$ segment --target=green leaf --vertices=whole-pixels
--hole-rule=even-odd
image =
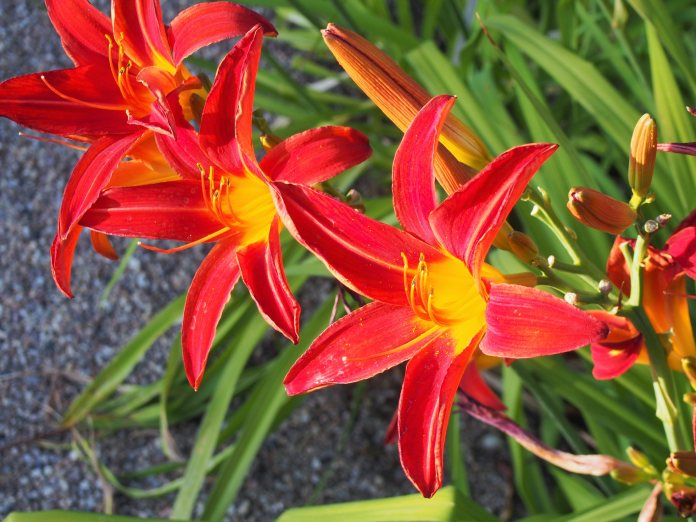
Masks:
[[[610,498],[602,500],[592,507],[574,514],[554,519],[554,522],[611,522],[622,519],[622,518],[639,512],[650,493],[650,489],[644,486],[637,486],[629,489]]]
[[[432,499],[425,499],[419,494],[398,497],[313,507],[296,508],[286,511],[276,522],[405,522],[449,522],[453,521],[494,522],[499,520],[477,504],[460,493],[450,486],[440,489]]]
[[[244,326],[235,339],[236,348],[225,363],[220,379],[221,384],[215,390],[199,429],[193,449],[190,456],[183,480],[183,484],[176,499],[172,511],[172,517],[187,518],[191,517],[196,499],[202,487],[206,474],[208,462],[212,457],[223,422],[236,388],[236,384],[248,359],[255,347],[267,330],[267,325],[254,308],[247,312],[245,319],[240,323]]]
[[[661,0],[629,0],[630,4],[648,23],[652,24],[656,32],[673,58],[678,64],[682,72],[687,78],[692,91],[696,91],[696,73],[694,70],[693,58],[687,55],[684,38],[687,34],[679,30],[679,26],[671,16],[666,4]]]
[[[685,109],[685,103],[673,74],[672,69],[654,28],[647,26],[646,28],[654,93],[656,105],[656,118],[658,129],[659,141],[664,142],[680,141],[682,142],[693,141],[695,137],[690,116]],[[673,204],[668,207],[669,211],[683,218],[693,209],[693,195],[696,190],[696,168],[690,158],[677,154],[659,154],[657,163],[662,165],[666,162],[668,169],[661,168],[652,179],[659,198],[664,198]],[[678,200],[679,206],[675,205]]]
[[[113,392],[130,374],[133,369],[158,337],[168,330],[182,315],[185,296],[180,296],[158,313],[121,351],[94,379],[86,388],[72,403],[63,417],[62,425],[72,426],[86,417],[96,406]]]
[[[300,346],[286,346],[273,362],[266,376],[255,386],[249,401],[249,410],[254,413],[252,422],[248,421],[241,426],[241,431],[233,452],[224,462],[205,506],[203,518],[214,522],[223,520],[227,509],[233,502],[261,445],[264,441],[275,419],[289,399],[282,384],[283,379],[294,362],[304,351],[312,340],[325,328],[328,323],[332,307],[332,300],[328,298],[303,329]]]
[[[572,96],[573,100],[585,108],[619,147],[625,148],[630,141],[631,133],[639,114],[626,99],[598,70],[595,66],[542,34],[533,27],[517,18],[507,15],[497,15],[484,20],[488,28],[498,30],[532,60],[540,66]]]
[[[7,516],[3,522],[137,522],[145,520],[152,522],[177,522],[176,520],[154,519],[145,519],[134,517],[88,513],[72,511],[46,511],[44,512],[20,513],[13,513]],[[178,522],[185,522],[179,518]]]

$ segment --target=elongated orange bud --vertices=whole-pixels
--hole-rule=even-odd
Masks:
[[[365,39],[352,31],[330,24],[322,32],[325,42],[339,63],[358,86],[400,130],[405,131],[417,113],[430,99],[431,95],[383,52]],[[449,152],[459,161],[477,170],[482,169],[491,159],[486,147],[474,133],[458,119],[450,114],[442,130],[441,141]],[[450,193],[451,180],[438,179]],[[468,179],[465,172],[465,178],[458,181],[459,186]],[[438,168],[445,177],[449,174]]]
[[[539,249],[531,237],[519,231],[513,231],[507,237],[511,252],[519,259],[524,262],[529,263],[537,257],[539,253]]]
[[[630,157],[628,173],[628,178],[629,184],[636,198],[641,199],[645,197],[649,190],[652,180],[655,163],[657,148],[657,127],[654,120],[648,114],[644,114],[639,120],[634,129],[631,141],[630,150]]]
[[[628,204],[624,203],[593,189],[582,187],[575,187],[570,190],[567,208],[574,217],[583,224],[592,228],[616,235],[620,234],[636,220],[636,213]]]

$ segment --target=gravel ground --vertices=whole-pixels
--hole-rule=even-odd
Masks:
[[[171,257],[138,250],[103,310],[97,306],[100,295],[116,266],[94,254],[85,239],[79,245],[74,264],[73,289],[77,297],[68,301],[55,288],[49,271],[49,249],[55,230],[55,220],[64,184],[79,154],[60,146],[18,137],[16,124],[3,119],[0,123],[0,226],[3,232],[0,244],[0,495],[0,518],[13,511],[64,509],[95,511],[102,510],[102,488],[91,469],[70,446],[70,435],[52,433],[59,415],[79,390],[116,354],[119,347],[168,301],[186,289],[204,252],[196,249]],[[306,504],[323,475],[329,470],[326,486],[314,502],[325,503],[414,493],[399,467],[396,448],[382,446],[383,435],[398,399],[400,370],[368,381],[357,419],[343,450],[336,451],[349,418],[354,387],[342,387],[314,393],[264,444],[234,507],[229,510],[229,521],[270,521],[288,507]],[[39,0],[0,0],[0,78],[69,65]],[[503,438],[465,418],[463,443],[475,498],[497,514],[506,510],[510,500]],[[96,442],[98,457],[117,472],[164,461],[156,432],[119,432]],[[173,497],[138,501],[116,494],[114,512],[142,516],[167,516]],[[166,338],[156,344],[128,381],[147,384],[159,378],[167,358]],[[177,428],[174,435],[184,450],[191,445],[197,426],[192,424]],[[165,20],[191,1],[178,0],[164,2]],[[122,251],[126,243],[117,240],[117,247]]]

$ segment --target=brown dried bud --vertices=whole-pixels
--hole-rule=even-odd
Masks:
[[[516,231],[512,231],[507,237],[510,250],[515,256],[525,263],[529,263],[538,256],[539,250],[532,238],[522,232]]]
[[[655,121],[651,118],[649,114],[644,114],[639,120],[634,129],[630,146],[630,157],[628,173],[628,182],[635,196],[642,199],[648,193],[652,180],[655,163],[657,148],[657,127]]]
[[[696,452],[688,451],[678,451],[670,454],[669,458],[666,461],[667,465],[671,471],[694,478],[696,478]]]
[[[580,222],[589,227],[616,235],[620,234],[635,221],[637,214],[627,203],[622,202],[593,189],[580,187],[570,189],[567,207],[571,214]]]
[[[680,487],[674,491],[669,497],[670,501],[676,508],[680,515],[685,518],[693,515],[696,511],[696,488],[686,487]]]

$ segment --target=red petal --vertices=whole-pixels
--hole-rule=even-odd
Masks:
[[[253,103],[256,75],[260,57],[263,34],[262,26],[256,26],[245,35],[225,57],[219,67],[205,105],[200,127],[200,144],[208,156],[216,164],[231,172],[244,172],[246,161],[240,156],[245,153],[249,158],[255,158],[252,140],[252,123]]]
[[[167,66],[166,62],[172,64],[169,68],[174,71],[170,50],[163,22],[159,0],[112,0],[113,35],[124,38],[121,43],[126,55],[141,67],[152,65]]]
[[[53,278],[60,291],[68,298],[73,298],[70,286],[72,261],[82,228],[83,227],[74,227],[68,236],[65,240],[61,240],[57,233],[51,247],[51,269]]]
[[[440,131],[456,98],[442,95],[431,99],[418,113],[407,129],[395,155],[392,172],[392,187],[394,207],[397,218],[404,229],[431,244],[435,244],[436,240],[429,222],[429,216],[437,204],[437,195],[434,182],[434,161],[439,142]]]
[[[289,230],[297,240],[325,262],[329,269],[345,284],[371,299],[399,305],[407,306],[407,302],[404,284],[404,264],[402,253],[406,255],[410,267],[417,266],[420,253],[424,254],[428,262],[437,262],[444,259],[444,254],[405,232],[367,217],[333,198],[308,187],[277,182],[275,192],[278,208]]]
[[[561,353],[572,350],[602,339],[608,334],[608,327],[601,321],[558,298],[540,290],[517,285],[499,284],[491,284],[489,299],[486,310],[487,331],[480,348],[485,354],[502,357],[517,358],[526,358]]]
[[[666,249],[668,253],[672,256],[692,279],[696,279],[696,226],[688,226],[680,230],[674,234],[667,240]]]
[[[106,258],[114,261],[118,260],[119,257],[114,248],[107,235],[91,230],[90,235],[91,242],[94,250],[101,255]]]
[[[443,330],[434,324],[418,319],[410,308],[374,302],[360,308],[330,325],[311,345],[290,370],[284,381],[287,394],[294,395],[335,384],[347,384],[370,378],[405,361],[442,334]]]
[[[219,230],[224,227],[209,210],[203,197],[200,181],[183,180],[133,187],[107,189],[86,213],[80,223],[85,226],[111,235],[153,239],[169,239],[190,242],[198,240]]]
[[[367,137],[353,129],[346,127],[327,126],[313,129],[294,135],[284,140],[269,151],[260,162],[261,169],[267,174],[270,179],[308,185],[316,184],[331,178],[339,173],[364,161],[372,154]]]
[[[106,64],[108,56],[108,43],[104,35],[112,36],[112,29],[110,20],[87,0],[46,0],[46,8],[51,21],[60,37],[66,53],[76,65],[83,65],[102,62]]]
[[[465,262],[475,278],[479,278],[480,268],[496,235],[530,180],[548,157],[556,151],[558,145],[541,143],[520,146],[509,150],[496,158],[484,169],[459,190],[446,199],[430,216],[430,223],[437,238],[445,248]]]
[[[442,485],[445,437],[452,405],[459,384],[481,336],[481,331],[474,338],[468,347],[459,353],[455,341],[446,335],[431,343],[416,354],[407,365],[399,403],[398,436],[399,451],[402,466],[407,476],[425,498],[430,498]]]
[[[66,136],[97,136],[107,134],[127,134],[135,131],[127,123],[124,100],[115,84],[108,68],[89,66],[81,66],[76,68],[38,73],[12,78],[0,84],[0,116],[6,117],[24,126],[43,132]],[[54,90],[49,89],[42,77]]]
[[[206,175],[210,166],[210,161],[200,147],[198,134],[188,122],[177,122],[175,134],[175,138],[161,134],[155,134],[155,138],[158,147],[162,154],[167,160],[174,170],[183,177],[200,181],[201,177],[201,172],[199,165],[203,168]]]
[[[694,209],[686,218],[681,221],[677,227],[674,232],[675,234],[685,228],[690,227],[696,227],[696,209]]]
[[[248,288],[262,315],[270,325],[296,344],[299,340],[299,330],[300,306],[295,299],[289,287],[285,274],[282,261],[282,255],[279,240],[279,221],[276,216],[270,229],[268,240],[248,245],[238,250],[237,257],[243,280]]]
[[[611,314],[605,311],[591,310],[589,314],[606,324],[609,329],[607,337],[591,344],[591,352],[594,365],[593,372],[593,378],[600,380],[613,379],[625,373],[634,363],[644,348],[643,337],[629,319]]]
[[[95,141],[80,159],[70,177],[65,188],[58,221],[58,233],[64,241],[72,228],[77,224],[88,209],[92,206],[109,182],[113,173],[118,166],[121,160],[141,136],[143,131],[118,138],[109,137],[105,136]]]
[[[630,241],[619,236],[616,236],[614,243],[611,248],[607,262],[606,269],[607,275],[609,279],[616,287],[620,289],[623,294],[630,298],[631,287],[630,274],[630,270],[625,258],[620,249],[621,245]]]
[[[221,241],[215,245],[205,258],[195,274],[187,295],[183,315],[182,340],[184,368],[190,385],[197,391],[201,381],[211,346],[214,340],[216,328],[225,305],[229,301],[231,292],[240,276],[240,271],[236,261],[236,243],[232,241]]]
[[[612,379],[618,377],[624,373],[634,364],[640,353],[643,346],[643,341],[642,336],[640,336],[628,340],[617,343],[592,343],[591,350],[594,367],[592,373],[594,378],[598,380],[603,380]]]
[[[496,410],[503,411],[507,408],[495,392],[491,389],[483,378],[476,364],[469,364],[459,386],[461,391],[481,404]]]
[[[277,32],[274,26],[265,18],[259,14],[245,7],[228,2],[207,2],[192,6],[180,12],[172,21],[168,31],[169,40],[172,44],[172,52],[174,61],[177,66],[186,58],[201,48],[216,42],[245,34],[257,24],[261,25],[264,33],[270,36],[275,36]]]

